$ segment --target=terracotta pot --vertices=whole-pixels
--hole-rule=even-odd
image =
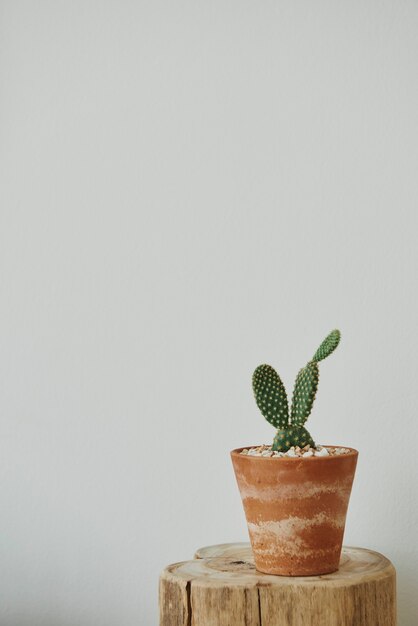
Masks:
[[[351,448],[349,453],[334,456],[301,458],[283,457],[258,457],[239,454],[243,447],[230,452],[245,512],[256,567],[260,572],[289,576],[316,575],[330,573],[338,570],[347,510],[359,452]]]

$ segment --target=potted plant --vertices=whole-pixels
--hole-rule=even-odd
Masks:
[[[259,365],[253,375],[253,389],[257,405],[263,415],[277,430],[272,446],[249,446],[232,450],[231,456],[246,516],[256,567],[261,572],[288,576],[315,575],[330,573],[338,570],[348,505],[359,452],[351,448],[336,446],[316,446],[305,425],[312,408],[317,390],[319,375],[318,363],[331,354],[339,344],[340,332],[334,329],[322,343],[306,366],[300,370],[296,378],[290,412],[285,387],[276,371],[269,365]]]

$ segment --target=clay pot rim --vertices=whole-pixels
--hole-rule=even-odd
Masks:
[[[349,446],[333,445],[329,444],[325,444],[320,447],[333,448],[344,448],[351,451],[345,454],[337,455],[319,456],[301,457],[298,456],[294,457],[285,456],[281,457],[268,457],[248,455],[241,455],[240,452],[245,449],[260,447],[257,445],[244,446],[234,449],[230,452],[231,457],[236,457],[260,461],[270,461],[293,462],[302,460],[307,462],[326,461],[333,459],[342,459],[350,457],[355,457],[359,454],[357,450]]]

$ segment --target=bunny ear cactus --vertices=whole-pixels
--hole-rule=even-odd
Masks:
[[[289,421],[289,415],[287,395],[285,388],[277,372],[269,365],[264,364],[257,367],[253,375],[253,389],[257,405],[267,421],[272,424],[275,428],[285,428]]]
[[[319,371],[318,362],[324,359],[332,353],[338,345],[340,340],[340,331],[334,329],[325,339],[306,366],[300,370],[296,378],[293,394],[290,416],[286,391],[278,373],[270,365],[264,364],[257,367],[253,375],[253,389],[257,405],[266,420],[277,429],[272,448],[277,451],[285,452],[292,446],[304,447],[308,445],[314,447],[315,443],[304,425],[311,412],[317,390],[319,378]]]
[[[335,329],[327,336],[318,349],[313,357],[312,361],[318,362],[324,359],[330,355],[334,351],[338,345],[340,341],[341,334],[339,330]]]

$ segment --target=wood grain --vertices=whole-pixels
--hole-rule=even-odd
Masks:
[[[285,577],[262,574],[255,569],[250,546],[242,543],[210,546],[197,550],[195,560],[169,565],[160,577],[160,626],[396,626],[396,575],[394,567],[387,558],[376,552],[360,548],[343,548],[340,569],[335,573],[322,576],[302,577]]]

